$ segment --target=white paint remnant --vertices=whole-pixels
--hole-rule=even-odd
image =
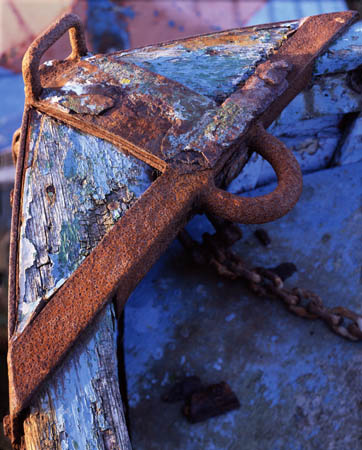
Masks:
[[[42,299],[47,300],[65,283],[66,279],[67,278],[60,278],[62,279],[58,280],[54,287],[48,290]]]
[[[84,84],[80,84],[79,82],[69,81],[62,86],[61,90],[65,92],[65,93],[69,93],[71,91],[79,95],[86,93],[86,85],[90,85],[92,84],[91,82],[86,80]]]
[[[23,270],[19,272],[19,316],[21,319],[21,325],[17,331],[21,332],[24,328],[29,318],[41,299],[40,297],[35,299],[32,305],[27,305],[25,301],[27,273],[27,270],[36,264],[37,255],[37,251],[33,243],[26,237],[26,225],[28,221],[32,219],[30,211],[30,205],[33,200],[33,193],[31,187],[31,177],[27,174],[24,185],[24,193],[27,193],[23,197],[24,201],[23,216],[23,221],[24,225],[21,229],[21,237],[19,241],[19,259],[21,262]]]

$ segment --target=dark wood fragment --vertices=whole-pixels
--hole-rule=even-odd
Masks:
[[[183,413],[191,423],[195,423],[207,420],[209,418],[224,414],[240,407],[240,403],[235,394],[226,382],[219,382],[221,383],[210,385],[201,391],[193,393],[183,409]]]

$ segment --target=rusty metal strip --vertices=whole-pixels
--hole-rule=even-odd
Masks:
[[[217,115],[223,116],[227,113],[228,105],[234,105],[240,109],[240,117],[235,115],[227,133],[223,138],[225,142],[240,139],[240,132],[235,131],[235,126],[242,121],[243,107],[252,104],[254,110],[258,112],[258,116],[266,127],[277,117],[285,106],[308,84],[312,71],[314,59],[319,56],[335,37],[340,33],[352,22],[358,18],[358,14],[352,11],[317,16],[309,17],[304,22],[269,60],[259,65],[254,75],[250,77],[244,86],[229,97],[219,109],[215,119],[220,120]],[[123,148],[131,154],[149,164],[162,172],[166,170],[166,163],[155,155],[105,128],[73,115],[67,114],[44,102],[38,101],[32,103],[37,109],[82,131],[105,139],[114,144]],[[235,147],[228,152],[221,149],[217,141],[208,141],[203,155],[207,160],[210,167],[215,167],[216,173],[220,171],[233,152],[235,152]],[[182,160],[171,161],[172,166],[179,170]],[[200,138],[200,145],[205,145],[203,137]],[[195,142],[196,147],[199,142]]]
[[[359,17],[353,10],[342,13],[335,13],[307,18],[290,39],[267,61],[259,66],[254,75],[250,77],[241,90],[234,93],[226,100],[225,104],[232,102],[240,107],[255,102],[255,107],[260,113],[260,120],[265,126],[269,126],[292,99],[309,83],[312,73],[314,61],[343,30]],[[262,156],[273,163],[277,171],[279,181],[280,175],[285,174],[288,181],[288,186],[282,182],[275,191],[267,196],[248,199],[230,194],[213,186],[210,191],[204,194],[204,207],[210,212],[231,221],[250,223],[262,223],[279,218],[292,208],[301,194],[301,175],[292,161],[293,157],[282,143],[274,137],[266,133],[263,127],[251,123],[248,135],[244,138],[249,146],[260,150]],[[226,157],[229,158],[231,154],[227,154],[216,163],[216,172],[221,169]],[[229,140],[239,138],[234,133],[231,123],[229,136],[225,138]],[[213,155],[212,148],[208,155],[211,159]],[[294,166],[293,174],[288,171]],[[290,158],[287,165],[288,153]],[[278,167],[280,162],[280,172]]]
[[[48,48],[50,47],[69,30],[69,35],[72,51],[68,59],[72,60],[76,60],[86,55],[88,51],[86,45],[83,25],[78,16],[74,14],[67,14],[59,19],[55,24],[50,27],[40,36],[34,41],[25,54],[22,63],[22,68],[25,86],[25,90],[26,98],[32,102],[38,98],[42,90],[38,68],[40,63],[41,58]]]
[[[291,23],[301,21],[297,19],[292,20],[266,23],[262,24],[250,25],[242,28],[243,31],[258,31],[262,30],[267,29],[279,28]],[[160,48],[175,44],[176,43],[185,43],[193,39],[206,37],[210,35],[209,32],[178,39],[172,39],[167,41],[161,42],[156,44],[158,48]],[[138,50],[147,48],[150,46],[144,46],[142,47],[136,47],[131,49],[132,52]],[[236,32],[240,31],[240,28],[233,28],[226,30],[229,33],[234,31]],[[215,32],[215,34],[220,34],[224,32],[224,31]],[[109,53],[109,55],[113,55],[120,52],[112,52],[114,53]],[[296,30],[291,30],[291,36]],[[128,50],[124,51],[127,52]]]
[[[208,181],[208,176],[192,175],[180,177],[173,170],[161,176],[110,231],[59,291],[57,291],[37,317],[16,339],[11,340],[8,359],[9,363],[11,409],[13,415],[17,415],[28,403],[34,392],[64,356],[79,336],[105,304],[118,286],[118,297],[125,301],[136,285],[179,231],[186,223],[190,212],[199,194],[205,187]]]
[[[344,12],[327,14],[307,17],[291,39],[287,40],[281,47],[277,53],[270,58],[271,63],[288,58],[288,62],[293,63],[294,69],[287,77],[287,81],[289,86],[282,97],[275,100],[268,110],[261,118],[266,129],[298,93],[307,86],[311,78],[315,59],[323,53],[330,44],[354,22],[359,19],[359,14],[355,11],[346,11]]]
[[[15,179],[12,202],[13,205],[12,212],[9,257],[9,276],[8,295],[9,299],[8,306],[8,336],[9,342],[14,332],[16,323],[17,311],[17,272],[18,241],[19,237],[18,235],[21,204],[21,199],[23,176],[26,148],[28,124],[31,107],[25,106],[20,134],[20,140],[19,153],[17,156],[16,172]]]
[[[285,107],[294,99],[297,94],[307,86],[311,79],[314,61],[330,44],[340,34],[355,21],[360,17],[356,11],[344,11],[346,12],[320,15],[306,18],[303,23],[269,60],[259,65],[254,75],[250,77],[242,88],[234,93],[223,104],[233,103],[239,106],[240,110],[246,109],[252,104],[254,109],[260,113],[256,121],[261,121],[266,129],[274,121]],[[214,165],[216,173],[220,171],[228,158],[230,158],[231,154],[226,151],[224,155],[217,154],[219,159]],[[238,139],[241,137],[233,135],[234,131],[231,123],[225,140]],[[215,150],[211,147],[205,154],[212,161]],[[242,116],[241,112],[239,119],[241,122]],[[238,121],[235,116],[234,123]],[[252,122],[249,128],[253,128]]]
[[[81,131],[95,136],[104,139],[118,147],[124,152],[136,157],[160,171],[164,172],[167,166],[166,162],[149,152],[120,136],[93,123],[86,121],[79,117],[65,113],[45,102],[38,101],[33,103],[34,108]]]

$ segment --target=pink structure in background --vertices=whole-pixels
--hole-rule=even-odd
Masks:
[[[245,26],[245,24],[260,7],[267,1],[265,0],[170,0],[141,0],[135,1],[129,0],[124,2],[124,6],[129,6],[134,12],[134,17],[129,23],[129,31],[131,47],[138,47],[154,43],[215,31]]]
[[[22,56],[31,42],[38,35],[58,17],[66,12],[74,12],[79,15],[86,25],[88,34],[89,48],[93,49],[92,43],[94,34],[99,31],[96,21],[89,21],[91,7],[95,9],[99,21],[103,21],[101,28],[107,32],[108,22],[116,30],[118,25],[120,38],[117,50],[126,47],[132,48],[169,40],[226,29],[244,26],[254,13],[265,4],[267,0],[96,0],[0,0],[0,65],[15,71],[20,71]],[[63,38],[46,54],[46,59],[64,58],[69,50],[67,39]],[[113,42],[110,47],[115,45],[113,33]],[[121,35],[128,37],[121,40]]]

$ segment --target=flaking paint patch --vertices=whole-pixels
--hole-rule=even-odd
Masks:
[[[114,432],[117,444],[123,444],[120,448],[128,448],[125,439],[127,432],[121,406],[121,401],[118,385],[115,332],[114,327],[114,310],[112,305],[108,305],[92,327],[77,343],[73,350],[53,376],[44,386],[33,401],[30,413],[30,420],[40,414],[54,418],[52,422],[55,427],[41,430],[43,442],[54,442],[54,438],[59,439],[59,449],[86,449],[105,448],[102,434],[108,431]],[[119,405],[107,404],[110,400],[117,401]],[[107,368],[102,365],[106,360]]]
[[[362,21],[359,21],[349,27],[344,34],[337,39],[315,62],[314,75],[323,75],[349,71],[355,69],[361,65],[362,49]]]
[[[52,119],[35,112],[29,148],[29,166],[25,173],[25,179],[23,197],[23,222],[21,227],[20,252],[21,262],[19,274],[19,325],[23,326],[41,299],[47,299],[74,271],[98,243],[103,236],[136,200],[152,183],[152,170],[144,163],[124,154],[111,144],[93,136],[88,136]],[[51,201],[47,200],[47,191],[53,192]]]
[[[280,46],[290,32],[298,27],[298,22],[291,22],[279,28],[243,31],[233,30],[208,36],[202,36],[195,39],[181,41],[164,45],[160,47],[155,46],[124,52],[117,55],[117,59],[128,61],[178,82],[201,94],[220,101],[232,93],[236,88],[253,74],[257,65],[264,60]]]

